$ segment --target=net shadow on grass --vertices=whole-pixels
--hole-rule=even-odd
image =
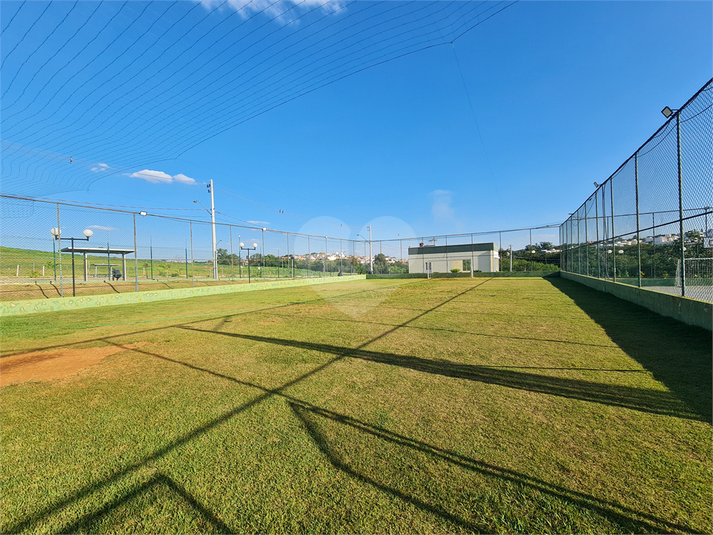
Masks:
[[[324,370],[350,353],[380,339],[436,309],[473,290],[488,281],[484,281],[478,284],[450,297],[442,302],[399,325],[392,328],[373,338],[366,341],[356,348],[343,348],[341,353],[322,364],[274,389],[268,389],[256,387],[263,391],[254,398],[228,411],[208,422],[174,439],[152,453],[132,464],[116,471],[100,480],[86,485],[65,498],[57,501],[8,527],[5,531],[9,533],[13,533],[30,529],[43,519],[64,508],[69,506],[118,481],[128,474],[153,461],[161,458],[178,447],[187,443],[207,432],[221,425],[265,400],[281,393],[285,390]],[[245,384],[233,378],[155,354],[144,351],[139,352],[188,366],[194,369],[214,374],[237,383]],[[115,345],[119,345],[107,337],[102,341]],[[204,331],[210,333],[214,331]]]
[[[269,388],[232,377],[228,375],[135,347],[135,352],[160,359],[260,391],[259,400],[274,396],[283,398],[327,459],[335,468],[391,496],[396,497],[468,531],[481,532],[493,532],[493,525],[472,522],[439,505],[430,503],[408,492],[391,487],[353,468],[341,458],[314,422],[314,418],[325,418],[410,451],[424,453],[438,460],[447,462],[457,467],[515,486],[519,485],[596,514],[620,526],[623,532],[660,532],[663,525],[667,530],[689,532],[693,529],[586,494],[550,483],[526,474],[467,457],[344,415],[314,405],[285,392],[285,385],[277,388]],[[113,510],[150,488],[147,484],[125,495],[121,496],[103,508],[62,529],[61,532],[76,532],[108,515]],[[344,354],[287,384],[291,386],[349,355]],[[224,524],[212,521],[218,532],[232,532]],[[210,430],[204,426],[189,435],[188,440]],[[235,416],[247,406],[254,406],[254,401],[230,411]],[[209,517],[210,512],[199,505],[193,505],[203,516]],[[166,483],[162,479],[150,484]]]
[[[651,413],[689,419],[699,419],[700,415],[693,411],[675,395],[665,391],[600,383],[575,379],[556,377],[493,367],[455,363],[447,361],[426,359],[419,357],[359,349],[353,349],[334,345],[235,333],[220,332],[193,327],[183,326],[179,328],[215,335],[225,336],[254,341],[355,358],[377,363],[396,366],[426,373],[507,387],[591,402],[621,407]]]
[[[691,529],[627,507],[562,487],[528,475],[480,461],[401,435],[325,409],[297,402],[289,402],[289,406],[321,452],[334,467],[363,483],[370,485],[390,495],[401,499],[420,509],[438,516],[466,530],[476,532],[494,532],[497,527],[494,523],[476,524],[435,504],[427,502],[415,496],[415,490],[410,492],[390,486],[371,477],[352,467],[349,462],[345,461],[316,423],[316,418],[323,418],[352,428],[357,431],[376,438],[386,443],[395,445],[413,453],[423,453],[434,460],[447,462],[456,467],[512,485],[521,485],[536,492],[558,499],[607,519],[620,527],[622,532],[640,533],[647,532],[660,532],[662,527],[668,530],[691,531]],[[411,469],[417,470],[418,463],[407,463]]]
[[[612,349],[619,349],[615,344],[606,344],[608,345],[573,341],[531,337],[521,337],[510,335],[506,336],[488,333],[483,333],[464,330],[448,329],[436,327],[429,327],[409,325],[404,328],[428,331],[439,332],[443,332],[493,338],[507,338],[512,340],[516,340],[534,342],[552,343]],[[360,324],[365,324],[389,327],[395,326],[389,323],[341,318],[330,318],[320,317],[319,320],[326,322],[342,322]],[[274,316],[286,319],[290,319],[293,317],[282,314],[275,313]]]
[[[560,278],[546,279],[558,290],[573,300],[575,304],[600,326],[617,346],[651,373],[655,379],[668,388],[679,404],[683,403],[697,419],[710,423],[713,417],[712,352],[711,333],[701,328],[689,326],[676,320],[662,316],[642,307],[569,280]]]
[[[180,485],[165,475],[160,473],[153,476],[146,482],[130,489],[126,492],[97,510],[82,517],[71,523],[67,524],[58,530],[57,533],[96,533],[98,525],[107,519],[111,513],[135,500],[140,499],[155,491],[167,491],[186,505],[198,517],[200,526],[205,531],[210,527],[210,532],[230,534],[236,532],[229,527],[212,512],[197,500]]]

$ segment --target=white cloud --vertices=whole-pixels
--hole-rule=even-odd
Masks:
[[[141,171],[133,173],[128,176],[145,180],[152,183],[172,183],[176,182],[184,184],[196,184],[195,180],[183,174],[179,174],[172,176],[164,172],[145,169]]]
[[[247,223],[252,224],[258,226],[267,226],[271,223],[264,221],[258,221],[248,220]]]
[[[98,225],[93,225],[86,228],[97,230],[104,231],[113,231],[118,229],[115,229],[117,228]]]
[[[98,163],[96,166],[91,168],[92,173],[93,172],[103,172],[111,168],[107,164],[103,163]]]
[[[182,174],[178,174],[173,176],[173,181],[178,182],[186,184],[196,184],[195,180]]]
[[[452,192],[447,190],[436,190],[430,193],[430,196],[432,200],[432,205],[431,210],[435,222],[449,222],[454,219],[455,211],[451,205],[452,199]]]
[[[307,11],[315,7],[321,7],[323,11],[333,13],[344,8],[345,2],[342,0],[263,0],[228,0],[228,6],[238,12],[245,20],[255,13],[263,12],[268,16],[282,23],[289,23],[297,21],[299,17],[299,10]],[[212,10],[223,3],[223,0],[197,0],[208,10]]]

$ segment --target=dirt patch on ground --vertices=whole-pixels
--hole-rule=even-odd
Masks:
[[[12,384],[30,381],[46,381],[60,379],[70,376],[89,366],[97,363],[106,357],[123,351],[143,346],[148,342],[139,342],[122,346],[111,346],[83,349],[62,349],[24,353],[7,357],[0,359],[0,387]]]

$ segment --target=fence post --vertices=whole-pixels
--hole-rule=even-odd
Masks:
[[[599,228],[598,205],[598,192],[595,192],[595,209],[596,231],[596,248],[597,270],[597,278],[600,279],[601,277],[601,270],[600,249]]]
[[[634,154],[635,162],[635,192],[636,212],[637,234],[636,232],[637,239],[637,262],[638,270],[637,274],[638,286],[640,289],[642,285],[641,273],[642,274],[641,258],[640,227],[640,218],[639,195],[638,166],[638,152]]]
[[[579,216],[579,210],[577,211],[578,231],[577,241],[578,245],[578,268],[577,272],[582,275],[582,253],[581,230],[581,219]]]
[[[529,251],[530,255],[532,255],[532,229],[529,229],[529,242],[530,246]],[[533,269],[533,266],[531,262],[530,271],[534,270]]]
[[[602,208],[603,216],[602,214],[603,224],[603,241],[608,244],[604,250],[603,248],[604,264],[604,277],[606,281],[609,277],[608,268],[608,246],[609,230],[606,213],[606,209],[605,194],[604,188],[602,188],[602,201],[603,205]]]
[[[678,174],[679,217],[680,243],[681,280],[681,295],[685,297],[686,293],[685,260],[685,243],[683,213],[682,186],[682,166],[681,143],[680,116],[680,110],[676,112],[677,136],[677,152]]]
[[[230,225],[229,228],[230,249],[231,269],[231,273],[230,278],[232,282],[234,275],[234,265],[233,250],[232,229],[232,225]]]
[[[585,251],[586,273],[587,276],[589,276],[589,262],[588,239],[588,235],[587,212],[587,202],[585,202],[584,207],[584,211],[585,233],[585,246],[584,244]]]
[[[193,241],[192,228],[192,220],[190,223],[190,232],[191,254],[191,274],[192,286],[193,288],[195,284],[194,265]]]
[[[613,266],[613,281],[616,282],[616,256],[617,254],[615,242],[615,221],[613,197],[613,177],[610,183],[610,191],[611,211],[612,223],[611,227],[612,235]]]
[[[652,278],[656,277],[655,276],[655,220],[655,212],[652,212],[652,268]]]

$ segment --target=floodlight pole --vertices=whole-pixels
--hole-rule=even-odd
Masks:
[[[681,131],[680,124],[680,110],[676,110],[677,137],[677,152],[678,174],[679,217],[680,240],[681,244],[680,248],[681,270],[681,285],[682,297],[686,296],[685,256],[684,222],[683,217],[682,175]]]

